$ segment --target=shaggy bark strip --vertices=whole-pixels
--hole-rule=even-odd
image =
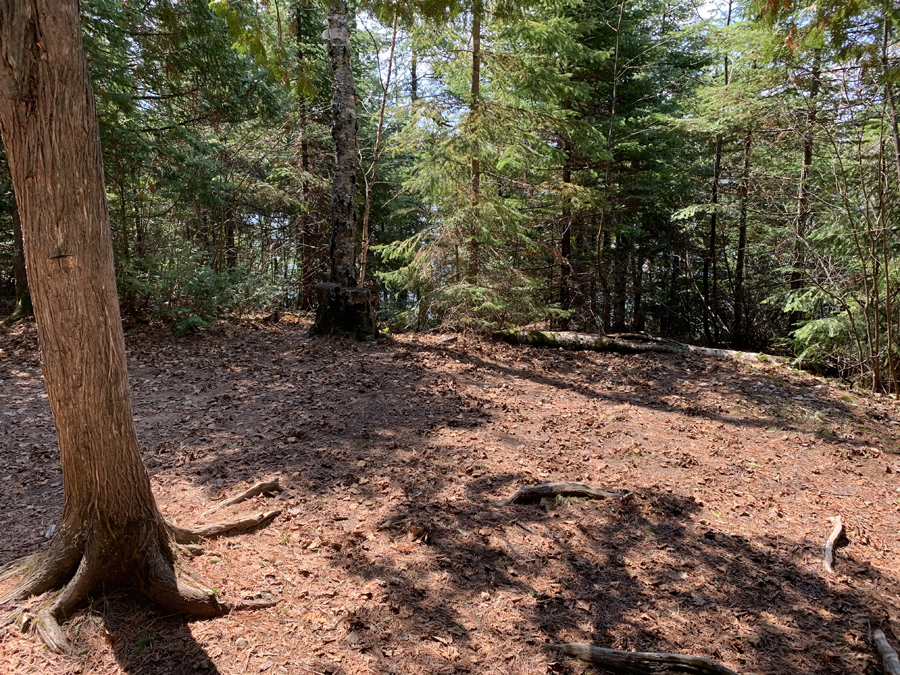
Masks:
[[[845,529],[840,516],[837,516],[833,519],[834,527],[826,543],[824,551],[824,567],[827,572],[834,573],[834,552],[836,548],[847,545],[849,541],[846,536]]]
[[[735,672],[716,662],[705,658],[665,653],[633,652],[598,647],[584,643],[568,643],[566,644],[547,644],[542,646],[546,649],[556,651],[590,662],[617,673],[626,673],[630,675],[652,675],[658,673],[681,673],[689,675],[737,675]]]
[[[271,481],[259,482],[244,492],[231,498],[223,500],[203,513],[200,517],[206,517],[220,510],[232,505],[238,504],[259,495],[269,494],[275,492],[280,492],[284,489],[280,486],[279,479]]]
[[[895,651],[887,640],[885,634],[882,630],[879,629],[874,632],[873,637],[876,647],[883,661],[883,668],[886,675],[900,675],[900,659]]]
[[[502,503],[507,504],[529,504],[538,503],[542,499],[552,499],[559,496],[564,497],[589,498],[625,498],[628,493],[615,492],[598,489],[584,483],[574,482],[550,482],[532,486],[522,487],[510,498]]]

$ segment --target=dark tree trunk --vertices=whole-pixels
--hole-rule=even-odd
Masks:
[[[471,160],[471,186],[473,210],[473,217],[467,242],[468,254],[467,283],[476,284],[478,279],[480,264],[479,259],[480,253],[479,230],[481,226],[479,210],[481,169],[480,165],[479,150],[476,143]],[[474,0],[472,12],[472,58],[470,118],[477,121],[480,99],[481,39],[481,24],[483,8],[481,0]]]
[[[237,247],[235,233],[235,228],[234,211],[229,204],[225,211],[225,233],[224,231],[225,266],[226,270],[231,271],[235,269],[237,265]]]
[[[643,257],[639,248],[632,257],[633,264],[632,273],[633,303],[631,327],[633,331],[642,332],[645,327],[645,318],[643,310],[643,277],[644,273],[643,264]]]
[[[568,203],[563,209],[562,215],[563,221],[563,227],[560,246],[560,282],[559,297],[561,310],[568,311],[571,307],[571,265],[570,261],[572,245],[572,214]],[[572,182],[571,172],[571,160],[568,156],[563,166],[562,179],[565,186]],[[559,320],[558,325],[560,330],[568,330],[570,323],[570,319],[566,317]]]
[[[749,191],[749,177],[752,135],[748,132],[744,141],[744,150],[743,165],[740,192],[740,207],[738,241],[734,293],[733,344],[734,348],[744,348],[747,342],[745,330],[744,316],[745,312],[744,281],[746,258],[747,232],[747,203]]]
[[[315,289],[318,302],[316,320],[311,330],[312,334],[327,335],[338,333],[350,333],[359,338],[375,337],[375,313],[370,291],[356,287],[358,277],[355,248],[356,227],[355,220],[356,173],[357,155],[357,130],[356,95],[351,60],[349,13],[345,0],[331,0],[328,15],[328,51],[333,69],[332,134],[335,145],[335,162],[331,208],[331,232],[329,284],[318,284]],[[360,324],[352,323],[360,318],[366,319]],[[365,304],[364,311],[359,309],[360,302]],[[339,289],[331,288],[336,283]],[[323,305],[323,301],[334,304]]]
[[[140,455],[131,410],[124,344],[115,285],[111,236],[94,99],[82,48],[79,9],[75,0],[0,0],[0,126],[20,210],[26,257],[42,355],[44,377],[58,437],[65,493],[62,522],[48,549],[31,560],[23,581],[0,601],[23,598],[65,586],[39,618],[41,634],[51,647],[63,650],[68,644],[58,625],[97,584],[133,583],[153,600],[170,609],[210,616],[223,611],[213,592],[195,587],[188,589],[176,578],[170,532],[156,505]]]
[[[312,198],[312,191],[310,178],[309,145],[308,137],[309,127],[307,106],[305,101],[301,101],[301,134],[300,149],[302,194],[307,207],[299,216],[301,254],[300,259],[301,278],[299,296],[298,300],[300,309],[309,311],[314,305],[314,298],[313,287],[315,276],[314,258],[311,241],[311,234],[312,220],[310,213]]]
[[[627,283],[627,274],[629,259],[630,247],[625,237],[616,235],[616,260],[613,267],[613,277],[612,284],[613,288],[612,317],[611,331],[616,333],[625,331],[626,327]]]
[[[605,270],[609,269],[608,259],[609,257],[608,253],[610,246],[610,236],[608,231],[603,230],[601,239],[598,245],[598,280],[602,286],[603,298],[601,306],[602,308],[602,324],[603,332],[607,333],[611,332],[612,328],[611,318],[612,314],[612,295],[610,287],[610,274]]]
[[[723,139],[720,133],[716,138],[714,156],[714,163],[711,199],[713,210],[710,216],[710,224],[708,245],[704,258],[702,286],[703,290],[703,323],[704,335],[708,345],[712,345],[718,341],[718,303],[717,256],[718,248],[717,243],[718,235],[717,231],[718,217],[717,209]],[[709,278],[712,269],[712,282]]]
[[[411,51],[411,66],[410,70],[411,82],[411,102],[414,103],[418,100],[418,85],[417,62],[417,54],[414,48]]]
[[[711,195],[711,201],[713,209],[710,218],[710,226],[708,247],[704,257],[703,276],[703,326],[705,338],[708,344],[718,344],[720,337],[718,307],[718,235],[717,231],[718,219],[718,200],[723,140],[722,134],[717,134],[715,142],[713,177]],[[730,82],[729,71],[729,60],[727,52],[724,57],[724,85],[727,89]],[[729,0],[727,10],[726,27],[730,25],[732,16],[733,2]],[[712,271],[712,287],[710,290],[710,271]]]

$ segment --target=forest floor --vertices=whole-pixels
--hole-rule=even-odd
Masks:
[[[281,599],[270,609],[193,622],[163,614],[117,589],[97,598],[65,625],[79,655],[70,658],[49,653],[35,636],[0,628],[0,673],[170,674],[519,674],[595,672],[592,667],[541,649],[543,642],[583,641],[617,649],[674,652],[712,657],[743,675],[814,673],[865,674],[881,670],[870,632],[879,627],[900,648],[900,405],[887,398],[868,395],[770,362],[653,354],[630,356],[517,347],[466,336],[402,335],[370,343],[305,338],[306,322],[288,317],[276,326],[245,324],[178,340],[167,332],[135,327],[126,333],[135,418],[155,493],[165,514],[182,524],[196,525],[216,502],[264,479],[279,478],[284,491],[217,512],[213,520],[244,510],[283,509],[272,525],[253,534],[207,542],[192,564],[227,598],[251,597],[260,590]],[[43,388],[33,323],[0,334],[0,562],[39,550],[62,511],[61,477],[50,411]],[[567,500],[526,506],[500,505],[521,486],[552,480],[571,480],[630,493],[625,499]],[[839,550],[833,575],[823,571],[823,547],[838,514],[846,524],[850,545]]]

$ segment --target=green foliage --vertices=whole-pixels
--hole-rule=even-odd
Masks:
[[[168,323],[180,333],[201,327],[222,316],[272,304],[283,290],[257,275],[240,268],[218,273],[208,265],[204,251],[176,247],[165,260],[154,258],[137,261],[124,269],[123,294],[132,298],[142,315]]]

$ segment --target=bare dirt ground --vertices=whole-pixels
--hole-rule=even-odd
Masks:
[[[135,418],[156,494],[166,515],[182,524],[199,524],[202,512],[263,478],[279,478],[286,491],[221,511],[214,518],[250,509],[283,509],[274,524],[253,534],[209,542],[192,564],[227,598],[240,598],[267,591],[281,599],[274,608],[193,623],[160,612],[117,589],[97,598],[65,625],[79,655],[59,657],[11,626],[0,630],[0,673],[434,674],[466,673],[519,674],[595,672],[592,667],[540,649],[544,642],[583,641],[618,649],[677,652],[710,657],[745,675],[809,673],[861,674],[881,671],[870,633],[881,627],[896,647],[900,641],[900,478],[900,406],[890,399],[869,396],[769,363],[663,355],[625,356],[516,347],[464,336],[450,342],[437,335],[404,335],[371,344],[304,338],[305,323],[289,318],[277,326],[245,325],[182,339],[140,327],[127,332]],[[0,335],[0,564],[40,549],[61,513],[62,488],[52,422],[43,389],[33,324]],[[570,500],[531,506],[499,506],[521,486],[550,480],[575,480],[631,493],[623,500]],[[839,551],[834,575],[823,571],[822,549],[837,514],[844,518],[851,544]]]

